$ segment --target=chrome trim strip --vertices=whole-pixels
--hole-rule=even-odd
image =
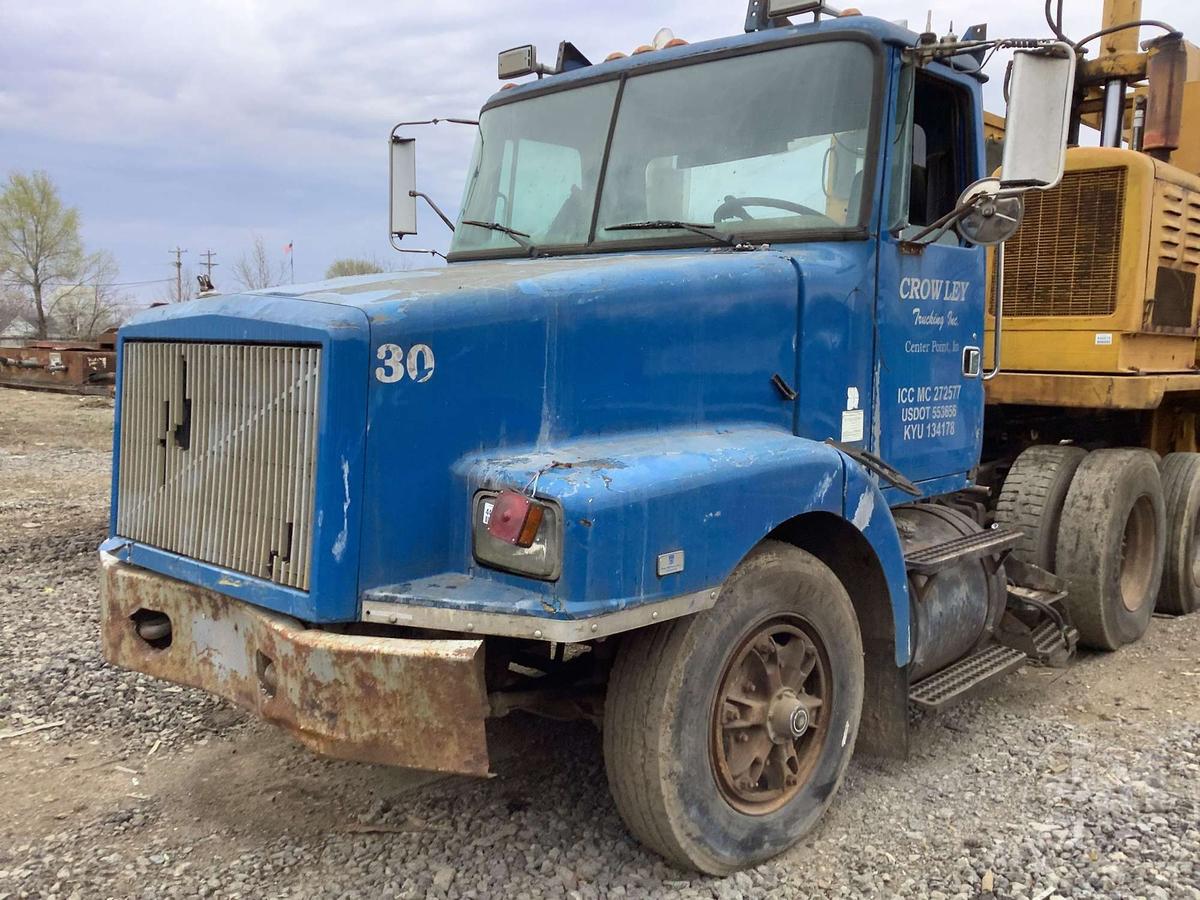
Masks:
[[[490,612],[480,612],[368,599],[362,601],[361,621],[367,622],[461,632],[477,635],[517,637],[563,643],[575,643],[608,636],[699,612],[712,607],[718,598],[719,590],[713,589],[678,596],[624,610],[586,618],[566,620]]]

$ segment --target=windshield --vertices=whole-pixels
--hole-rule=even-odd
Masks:
[[[737,240],[852,227],[861,225],[864,169],[876,67],[871,49],[860,42],[825,41],[659,70],[628,77],[618,105],[617,79],[502,105],[485,110],[452,253],[499,250],[520,254],[531,244],[539,250],[604,246],[665,238],[676,243]],[[514,235],[481,225],[492,224],[518,232]],[[612,136],[606,163],[605,144],[611,128]]]

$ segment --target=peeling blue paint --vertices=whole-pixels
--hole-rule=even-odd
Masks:
[[[345,552],[348,540],[350,523],[349,511],[351,503],[350,486],[350,467],[348,461],[344,457],[341,461],[341,472],[344,495],[342,508],[343,516],[343,524],[342,529],[338,534],[331,549],[333,557],[340,562]]]
[[[874,508],[875,491],[866,490],[860,495],[851,520],[853,525],[861,531],[865,531],[869,525]]]

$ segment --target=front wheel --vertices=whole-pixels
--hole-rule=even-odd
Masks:
[[[854,747],[862,708],[864,671],[861,637],[851,600],[834,573],[812,555],[790,545],[772,541],[764,543],[739,566],[724,585],[718,605],[704,613],[637,632],[625,639],[611,673],[606,704],[604,747],[608,778],[616,806],[635,838],[678,865],[721,876],[776,855],[796,842],[817,823],[840,784]]]

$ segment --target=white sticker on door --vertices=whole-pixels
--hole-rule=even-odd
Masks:
[[[840,440],[844,443],[862,441],[864,436],[864,411],[861,409],[843,410],[841,420],[841,436]]]

